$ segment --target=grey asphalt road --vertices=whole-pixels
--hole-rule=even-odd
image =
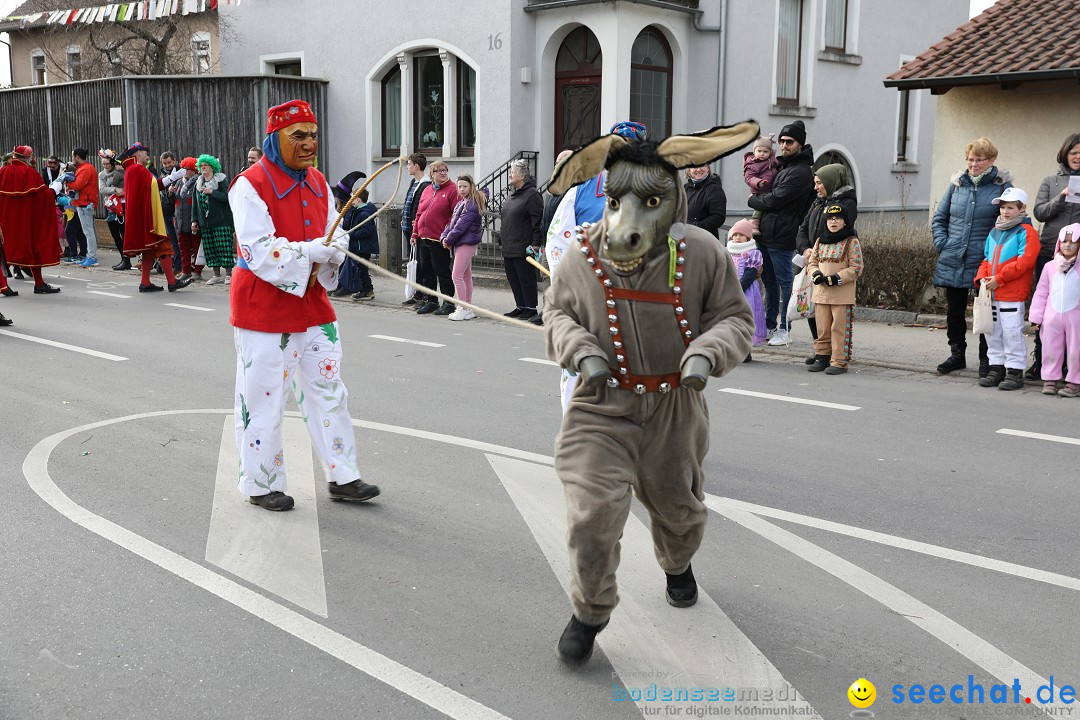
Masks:
[[[621,689],[648,685],[650,672],[667,666],[664,648],[685,645],[664,616],[655,629],[655,653],[631,654],[633,672],[620,675],[604,647],[581,671],[566,670],[554,658],[554,643],[571,613],[562,582],[480,443],[550,457],[560,420],[557,369],[544,363],[543,335],[482,320],[458,323],[380,305],[338,304],[352,417],[390,427],[358,429],[361,468],[384,494],[368,506],[335,504],[316,488],[327,610],[322,618],[206,561],[224,413],[230,409],[234,364],[227,291],[219,286],[140,296],[134,274],[60,272],[61,295],[33,296],[28,283],[14,283],[23,296],[0,302],[16,333],[127,358],[116,361],[0,333],[5,394],[0,479],[6,491],[0,545],[0,718],[433,718],[438,717],[625,718],[665,712],[612,699]],[[706,387],[713,425],[706,494],[717,503],[694,568],[700,583],[737,629],[823,719],[849,716],[848,685],[863,676],[878,685],[877,717],[991,717],[991,710],[1038,711],[1039,707],[892,703],[893,685],[999,684],[1002,676],[1050,680],[1057,686],[1080,684],[1074,625],[1080,607],[1076,401],[973,387],[972,381],[870,366],[840,377],[807,374],[797,359],[771,354]],[[207,589],[210,575],[276,608],[263,615]],[[346,661],[357,646],[403,668],[377,678]],[[743,703],[705,702],[697,716],[735,712]],[[71,501],[69,506],[40,493],[49,482]],[[445,690],[452,696],[441,712],[426,701]],[[718,674],[693,681],[723,688],[730,680]],[[707,632],[716,618],[699,617],[691,632]],[[86,528],[95,517],[109,521],[102,535]],[[57,439],[56,435],[94,422],[105,424]],[[506,296],[490,291],[477,299],[506,304]],[[168,555],[189,574],[154,562]],[[663,593],[663,573],[655,567],[655,593]],[[693,716],[680,705],[666,716]],[[562,508],[541,508],[556,520]]]

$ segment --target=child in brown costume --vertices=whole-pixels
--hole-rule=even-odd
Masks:
[[[819,333],[814,343],[815,360],[808,368],[811,373],[823,371],[828,375],[846,374],[851,351],[856,282],[864,267],[859,239],[852,228],[847,209],[841,204],[831,204],[824,209],[825,229],[812,248],[807,268],[814,283],[812,296]]]
[[[655,555],[667,578],[667,601],[675,607],[689,607],[698,599],[690,561],[701,543],[708,511],[702,501],[703,463],[709,444],[708,413],[702,391],[708,376],[720,377],[742,363],[751,347],[754,321],[732,260],[713,235],[685,223],[687,202],[676,170],[709,163],[756,138],[757,124],[749,122],[692,136],[676,136],[659,143],[607,135],[582,148],[558,168],[550,186],[557,195],[607,168],[607,203],[601,223],[580,227],[545,297],[545,327],[549,357],[583,378],[567,407],[555,449],[555,467],[565,490],[573,615],[558,644],[559,658],[572,665],[583,664],[591,655],[596,634],[604,628],[618,601],[615,575],[620,555],[620,538],[635,494],[649,512]]]

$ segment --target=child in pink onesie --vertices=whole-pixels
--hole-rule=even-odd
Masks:
[[[1039,330],[1042,341],[1043,361],[1041,375],[1043,382],[1043,394],[1073,398],[1080,395],[1080,274],[1075,266],[1080,245],[1080,223],[1074,223],[1060,229],[1053,261],[1045,264],[1032,300],[1029,321]],[[1062,377],[1063,359],[1067,367],[1066,384],[1060,389],[1056,388]]]
[[[774,138],[771,134],[767,136],[762,136],[757,139],[752,150],[744,154],[744,180],[753,195],[767,193],[772,189],[772,185],[779,168],[779,162],[773,149]],[[751,221],[754,229],[754,236],[758,235],[761,211],[754,211]]]

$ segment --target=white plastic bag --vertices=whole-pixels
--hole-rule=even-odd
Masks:
[[[993,333],[994,326],[992,304],[992,292],[985,288],[985,280],[982,280],[984,285],[976,296],[973,305],[973,333],[977,335],[982,334],[989,335]]]
[[[405,300],[409,300],[413,298],[417,290],[415,283],[416,279],[418,262],[415,257],[415,246],[412,246],[410,252],[410,258],[407,264],[407,269],[406,278],[409,283],[405,289]]]
[[[793,280],[792,290],[787,309],[787,318],[789,323],[798,320],[814,317],[814,305],[812,298],[813,283],[811,278],[804,267]]]

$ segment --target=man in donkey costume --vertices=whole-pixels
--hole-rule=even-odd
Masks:
[[[649,512],[655,555],[667,578],[666,599],[673,607],[690,607],[698,598],[690,562],[702,539],[708,511],[702,501],[703,462],[709,443],[707,406],[702,391],[708,376],[721,377],[742,362],[750,350],[754,323],[732,260],[714,235],[686,224],[686,200],[677,170],[707,164],[748,144],[758,135],[758,124],[751,121],[692,135],[674,136],[660,142],[606,135],[583,147],[556,169],[548,190],[557,195],[607,169],[605,210],[601,223],[579,227],[545,297],[544,317],[548,356],[583,378],[568,405],[556,443],[555,464],[566,498],[573,616],[558,642],[558,657],[572,665],[584,664],[592,654],[595,637],[606,625],[618,601],[615,573],[620,560],[620,539],[634,492]]]

